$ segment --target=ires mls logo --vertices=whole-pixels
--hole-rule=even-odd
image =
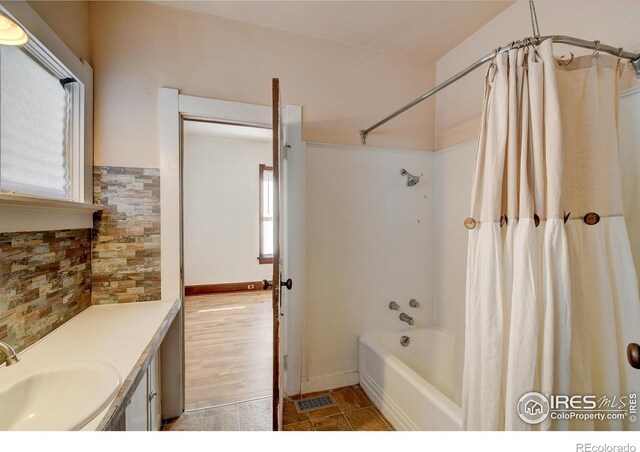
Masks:
[[[519,400],[517,406],[517,411],[520,418],[525,422],[533,425],[538,424],[545,420],[549,414],[550,410],[550,404],[546,397],[537,392],[530,392],[523,395]]]
[[[633,393],[620,396],[570,395],[553,395],[545,396],[537,392],[528,392],[519,399],[516,410],[519,416],[524,422],[534,425],[540,423],[549,417],[553,420],[591,420],[595,421],[616,420],[627,420],[632,423],[636,423],[637,394]]]
[[[551,410],[595,410],[597,407],[597,398],[593,395],[575,395],[571,396],[565,395],[550,395],[551,403]]]

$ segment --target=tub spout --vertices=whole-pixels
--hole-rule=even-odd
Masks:
[[[401,321],[403,321],[407,323],[412,326],[414,325],[414,319],[410,316],[405,313],[401,313],[399,317]]]

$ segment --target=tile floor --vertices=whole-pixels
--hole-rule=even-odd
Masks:
[[[355,385],[327,391],[305,394],[298,398],[304,398],[329,394],[333,395],[338,405],[304,413],[298,413],[292,399],[286,398],[284,402],[283,431],[383,431],[394,430],[390,423],[373,405],[359,385]]]
[[[187,411],[180,417],[165,423],[162,430],[169,431],[272,431],[272,401],[271,397],[261,399],[193,411]]]
[[[373,405],[358,384],[337,389],[307,394],[293,398],[285,398],[283,410],[283,431],[385,431],[394,430],[391,425]],[[271,431],[271,422],[272,402],[271,397],[218,407],[186,412],[180,417],[165,424],[163,430],[180,431]],[[339,405],[304,413],[298,413],[293,402],[294,398],[303,398],[331,393]]]

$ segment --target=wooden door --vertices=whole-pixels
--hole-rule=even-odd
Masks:
[[[286,178],[284,173],[285,165],[283,146],[283,124],[281,118],[280,91],[279,79],[274,78],[272,82],[272,95],[273,161],[273,272],[271,281],[263,280],[263,290],[272,289],[273,339],[273,379],[272,383],[273,393],[273,417],[272,424],[273,430],[279,430],[281,426],[282,407],[284,392],[285,367],[284,351],[285,323],[281,321],[284,311],[283,307],[286,300],[286,290],[291,290],[293,284],[291,279],[283,278],[282,271],[286,269],[287,242],[286,235],[282,226],[286,217]]]
[[[282,399],[281,356],[280,338],[283,337],[280,320],[281,308],[281,234],[280,230],[281,186],[281,146],[282,141],[281,124],[280,91],[279,79],[275,78],[272,81],[272,121],[273,143],[273,236],[273,265],[272,286],[273,331],[273,430],[277,432],[281,428]]]

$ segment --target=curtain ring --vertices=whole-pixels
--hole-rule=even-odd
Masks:
[[[538,52],[538,48],[541,42],[540,36],[535,36],[527,39],[529,39],[529,45],[532,47],[533,53],[537,58],[539,56]]]
[[[489,63],[486,70],[484,80],[485,78],[485,89],[487,89],[487,87],[493,83],[493,79],[489,81],[489,78],[491,74],[491,70],[496,68],[496,59],[498,55],[502,49],[500,46],[493,51],[493,56],[489,62]],[[494,77],[495,79],[495,74]]]
[[[597,41],[594,41],[595,49],[593,55],[596,58],[600,57],[599,56],[599,51],[601,44],[599,40],[595,40]]]
[[[573,52],[570,52],[570,59],[567,61],[564,60],[565,56],[563,54],[560,58],[559,65],[564,66],[571,64],[573,62],[574,58],[575,57]]]
[[[622,56],[621,56],[623,52],[623,47],[620,47],[618,50],[617,54],[616,54],[618,58],[617,64],[619,64],[622,58]]]

